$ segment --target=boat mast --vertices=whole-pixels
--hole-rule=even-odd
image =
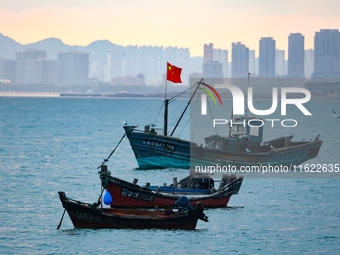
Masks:
[[[165,97],[164,104],[164,130],[163,135],[166,136],[167,136],[167,132],[168,120],[168,109],[169,99],[166,99]]]
[[[169,101],[166,96],[167,92],[167,88],[168,72],[168,63],[167,65],[167,69],[165,83],[164,101],[164,120],[163,135],[166,136],[167,136],[168,117],[168,107]]]
[[[250,77],[250,73],[248,73],[247,89],[246,92],[246,100],[248,100],[248,92]],[[246,101],[244,101],[245,107],[245,117],[246,121],[248,121],[247,118],[247,114],[248,108],[246,104]]]
[[[229,127],[229,137],[231,137],[232,124],[230,124]],[[230,120],[233,121],[233,107],[232,105]]]

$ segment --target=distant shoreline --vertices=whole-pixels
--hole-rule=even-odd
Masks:
[[[11,92],[13,91],[9,92],[0,91],[0,97],[60,97],[60,93],[58,92]]]
[[[18,92],[12,91],[8,92],[0,91],[0,97],[82,97],[86,98],[90,97],[95,98],[122,98],[126,97],[145,98],[163,98],[165,94],[161,93],[150,94],[130,93],[116,93],[108,94],[102,93],[104,94],[98,93],[71,93],[49,92]],[[174,93],[170,93],[168,95],[170,96]],[[176,95],[179,93],[175,93]]]
[[[89,98],[126,98],[130,97],[137,98],[164,98],[164,94],[162,93],[147,94],[133,93],[116,93],[108,94],[102,93],[104,94],[98,93],[71,93],[49,92],[18,92],[12,91],[8,92],[4,91],[0,91],[0,97],[68,97]],[[171,98],[173,94],[176,95],[179,93],[170,93],[167,95]]]
[[[67,97],[90,98],[129,98],[127,97],[134,98],[163,98],[164,94],[157,93],[153,94],[126,93],[101,94],[99,93],[71,93],[49,92],[28,92],[0,91],[0,97],[55,97]],[[312,95],[312,99],[327,100],[340,100],[340,95],[334,95],[330,96],[324,95]],[[255,98],[260,99],[272,99],[269,97],[263,97],[259,98],[255,97]]]

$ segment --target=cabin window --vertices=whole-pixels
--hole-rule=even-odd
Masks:
[[[253,136],[259,136],[259,127],[250,127],[250,135]]]

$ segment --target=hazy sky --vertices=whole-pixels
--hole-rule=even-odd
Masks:
[[[72,45],[87,45],[95,40],[106,39],[113,43],[125,46],[129,45],[174,46],[190,48],[191,56],[203,56],[203,43],[214,43],[214,48],[226,49],[230,51],[232,42],[241,42],[251,49],[255,49],[258,56],[259,43],[260,37],[273,37],[276,41],[276,48],[288,50],[288,34],[299,32],[305,36],[305,48],[313,48],[315,31],[322,29],[340,29],[340,0],[334,0],[272,0],[166,0],[40,0],[0,0],[0,33],[10,37],[23,44],[31,43],[50,37],[60,38],[64,43]]]

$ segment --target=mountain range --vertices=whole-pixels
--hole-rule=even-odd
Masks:
[[[47,59],[52,60],[57,60],[57,54],[60,52],[67,52],[71,50],[82,52],[88,52],[90,60],[106,60],[107,50],[119,46],[114,44],[107,40],[97,40],[86,46],[77,46],[64,44],[60,39],[56,38],[50,38],[44,39],[34,43],[26,44],[21,44],[17,42],[13,39],[6,36],[0,33],[0,58],[15,59],[15,51],[21,51],[30,48],[34,48],[38,50],[46,50]]]

